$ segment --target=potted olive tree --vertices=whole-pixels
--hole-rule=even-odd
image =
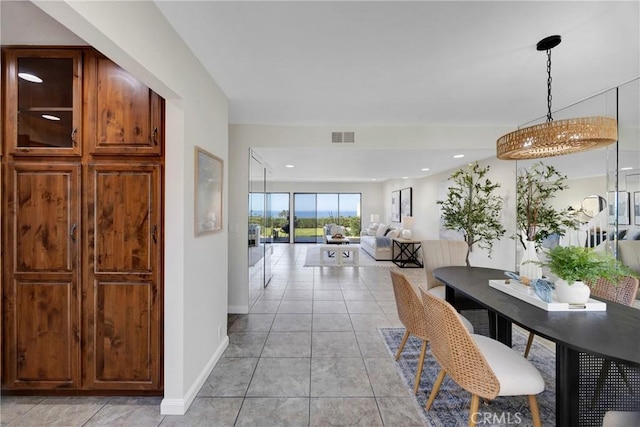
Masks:
[[[557,297],[559,301],[575,304],[583,304],[590,298],[590,286],[594,286],[598,279],[603,278],[616,284],[623,275],[633,275],[630,269],[608,254],[603,252],[597,252],[593,248],[573,246],[565,247],[558,246],[546,252],[547,260],[537,264],[549,268],[552,274],[558,277],[555,283]]]
[[[466,263],[469,267],[469,254],[474,244],[489,251],[489,256],[491,256],[494,241],[504,235],[505,230],[500,221],[500,216],[503,204],[503,199],[494,193],[495,189],[499,188],[501,184],[490,181],[486,176],[489,171],[490,166],[480,167],[476,161],[466,167],[458,170],[451,175],[450,179],[452,183],[448,189],[446,199],[436,201],[442,207],[442,218],[445,228],[462,232],[468,247],[466,258]]]
[[[537,251],[544,239],[554,234],[563,236],[566,230],[576,228],[578,223],[574,212],[568,209],[556,209],[552,204],[557,194],[568,187],[566,183],[567,176],[562,174],[552,166],[537,162],[529,168],[520,168],[517,173],[516,180],[516,217],[518,233],[517,237],[525,250],[520,266],[520,275],[532,280],[542,277],[542,272],[540,266],[534,262],[538,260]]]

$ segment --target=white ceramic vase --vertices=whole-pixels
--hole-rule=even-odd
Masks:
[[[542,278],[542,270],[541,266],[535,263],[539,261],[538,255],[537,254],[535,241],[526,241],[526,248],[520,263],[519,270],[519,275],[522,277],[526,277],[532,281],[539,278]]]
[[[566,281],[562,279],[558,279],[555,283],[556,295],[559,302],[563,302],[571,304],[584,304],[589,300],[590,294],[590,287],[581,281],[576,281],[571,285]]]

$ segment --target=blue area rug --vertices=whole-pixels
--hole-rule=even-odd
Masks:
[[[440,368],[428,349],[418,394],[416,398],[428,426],[441,427],[466,426],[468,422],[471,395],[447,376],[443,382],[439,392],[430,410],[425,412],[424,407]],[[488,426],[498,426],[511,425],[528,426],[533,425],[527,396],[513,396],[511,397],[499,397],[489,402],[481,402],[479,410],[480,414],[477,425]],[[540,371],[545,382],[545,391],[537,396],[542,424],[548,426],[555,426],[555,351],[534,340],[529,359]],[[397,365],[406,384],[413,394],[414,381],[422,341],[412,336],[407,342]],[[379,328],[391,356],[395,356],[405,330],[401,328]],[[514,350],[522,354],[526,343],[526,336],[514,328],[512,341]]]

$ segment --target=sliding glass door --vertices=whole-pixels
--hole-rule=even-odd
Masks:
[[[298,193],[294,193],[294,243],[316,243],[318,234],[316,214],[317,210],[317,205],[316,194]]]
[[[321,243],[323,239],[323,227],[328,224],[344,225],[346,236],[359,236],[361,228],[361,193],[294,193],[294,243]]]
[[[292,230],[292,226],[290,222],[290,213],[289,209],[290,197],[290,193],[267,193],[268,206],[269,206],[267,213],[270,227],[268,233],[273,243],[289,243],[290,239],[290,234]]]

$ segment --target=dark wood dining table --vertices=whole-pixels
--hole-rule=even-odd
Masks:
[[[547,311],[493,288],[489,286],[489,280],[496,279],[505,280],[504,270],[479,267],[456,267],[435,268],[433,275],[447,286],[446,297],[449,302],[453,301],[454,292],[463,294],[485,307],[495,316],[494,329],[490,334],[506,345],[511,346],[511,338],[512,324],[516,324],[538,335],[554,342],[556,346],[556,426],[577,426],[579,418],[579,383],[580,371],[579,354],[584,353],[607,359],[630,366],[640,367],[640,310],[615,303],[607,303],[607,311]]]

